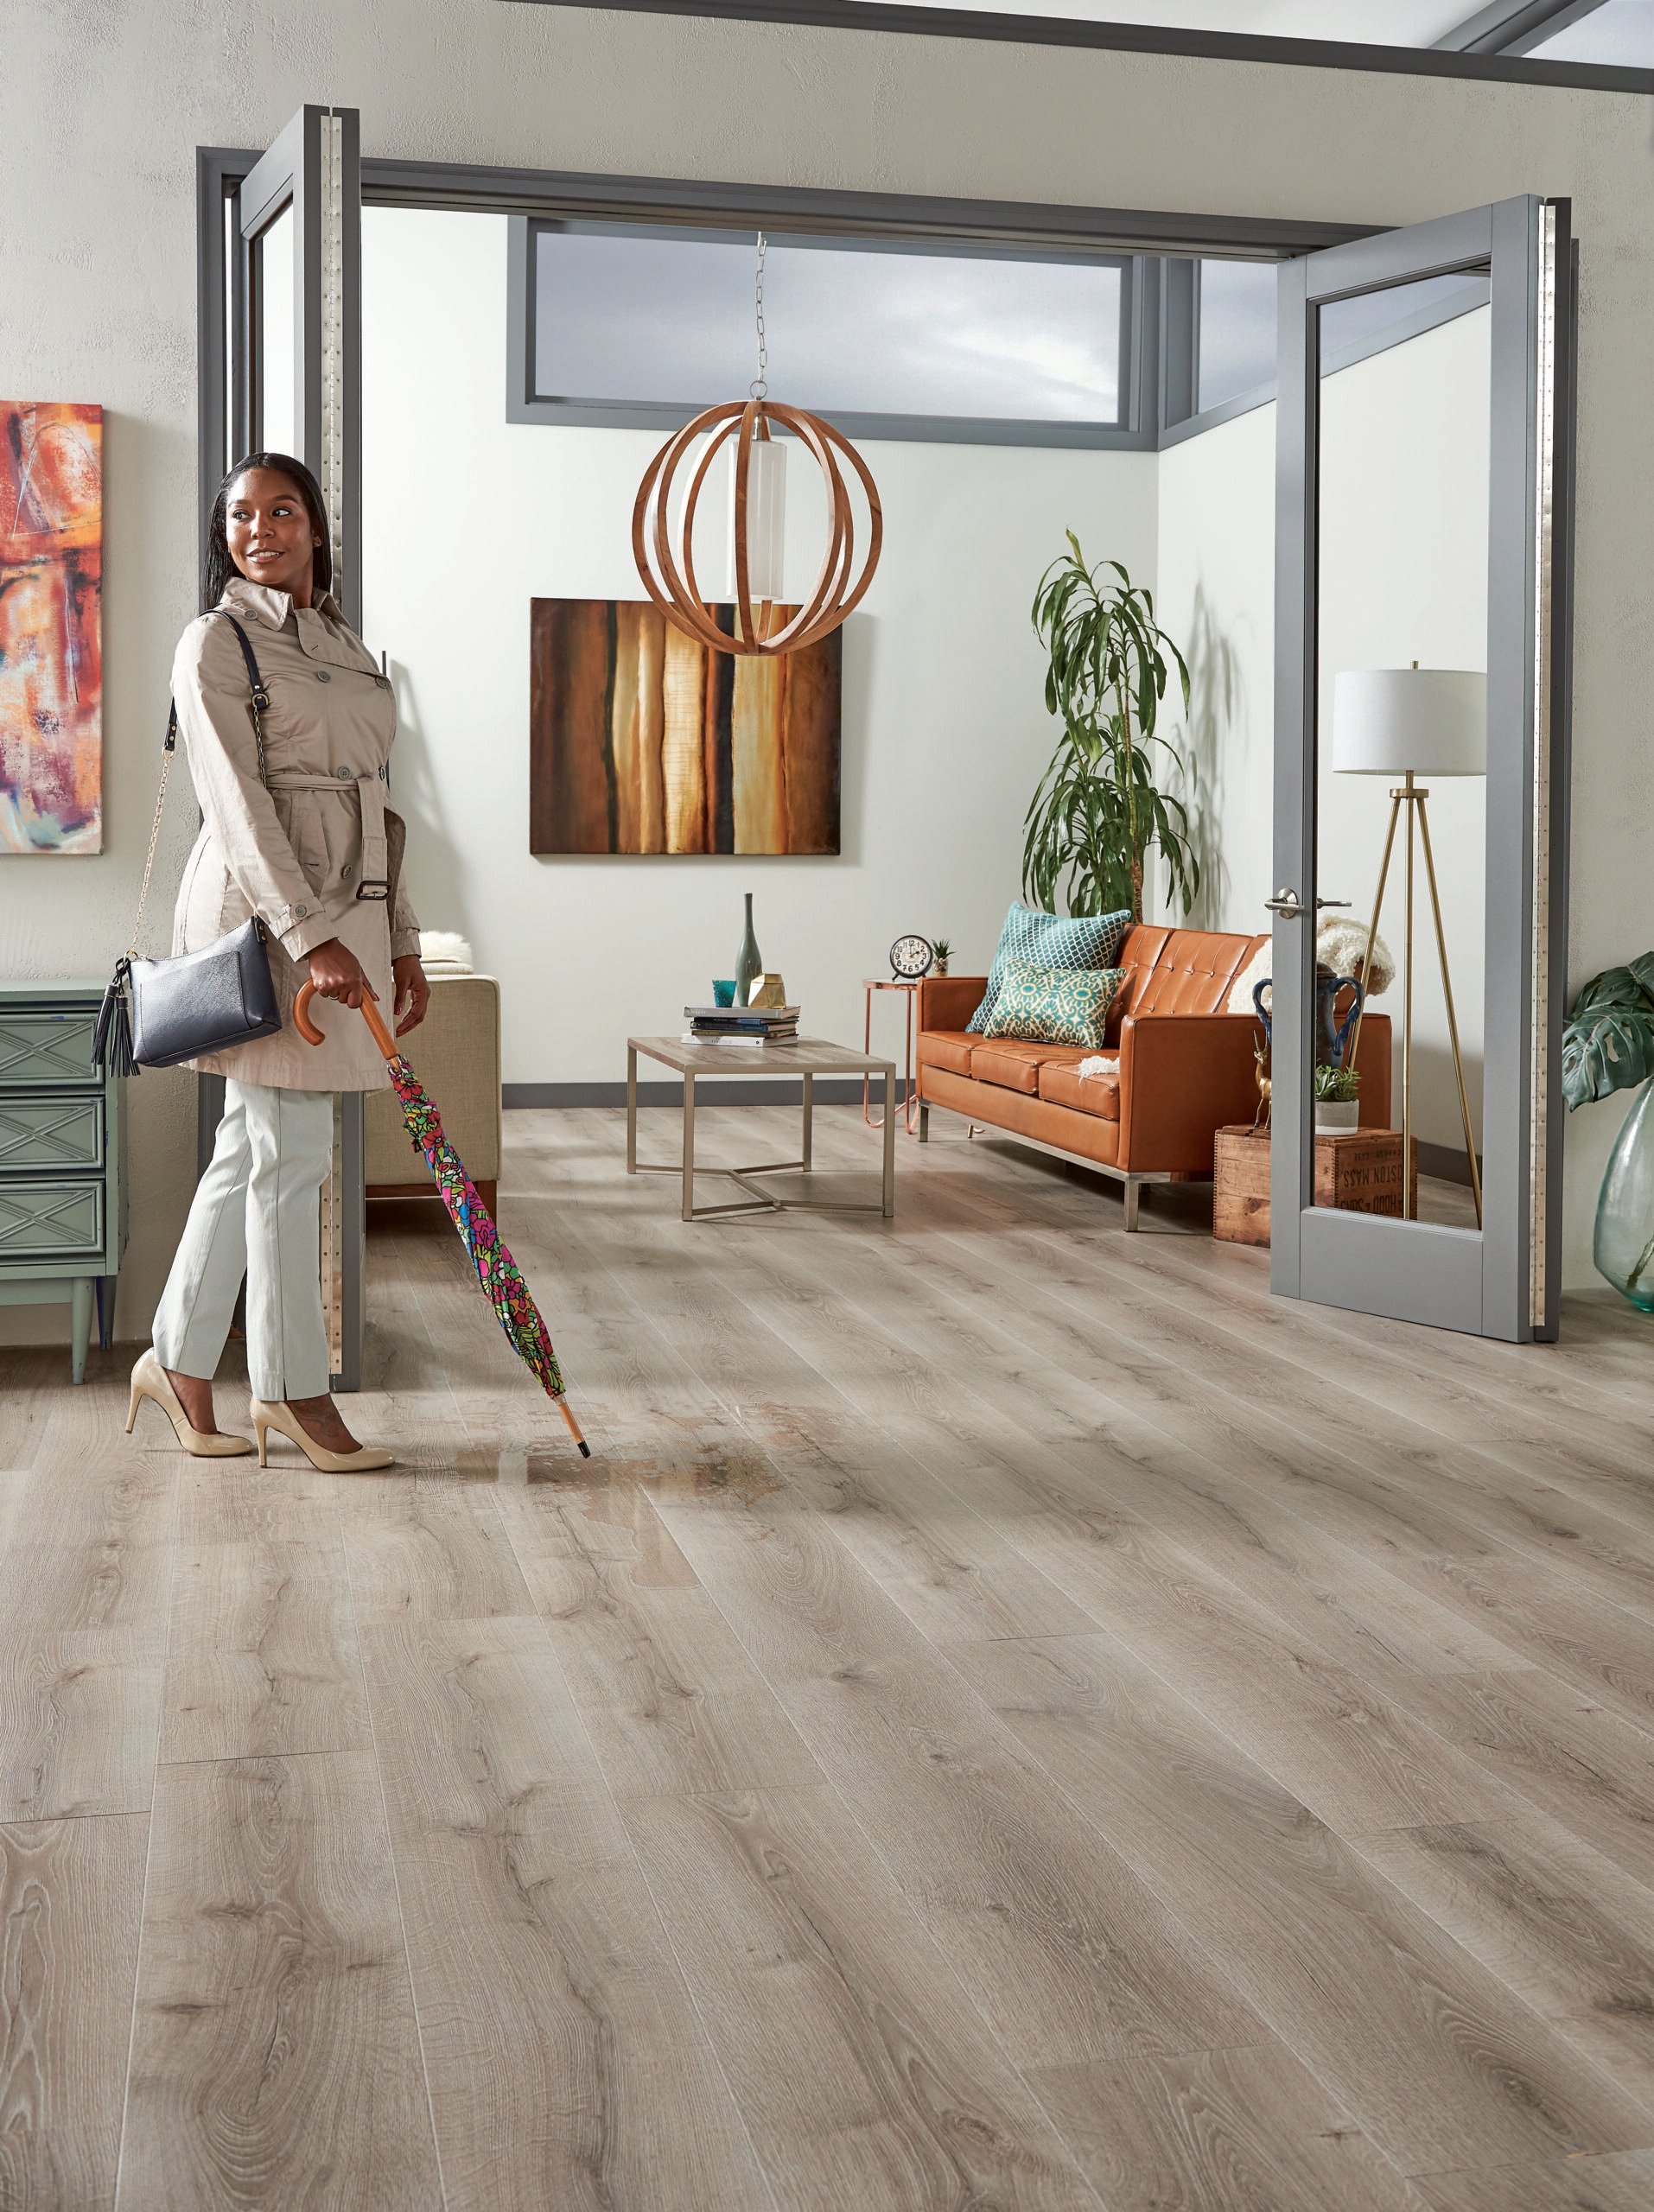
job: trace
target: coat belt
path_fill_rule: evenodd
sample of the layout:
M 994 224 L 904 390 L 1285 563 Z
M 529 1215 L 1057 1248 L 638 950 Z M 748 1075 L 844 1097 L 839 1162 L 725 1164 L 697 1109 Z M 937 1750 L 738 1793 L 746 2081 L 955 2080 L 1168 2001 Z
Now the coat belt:
M 362 829 L 362 852 L 360 877 L 355 895 L 358 899 L 387 899 L 390 894 L 385 798 L 385 771 L 353 777 L 273 771 L 266 776 L 267 787 L 273 791 L 312 791 L 339 795 L 354 794 L 358 798 Z

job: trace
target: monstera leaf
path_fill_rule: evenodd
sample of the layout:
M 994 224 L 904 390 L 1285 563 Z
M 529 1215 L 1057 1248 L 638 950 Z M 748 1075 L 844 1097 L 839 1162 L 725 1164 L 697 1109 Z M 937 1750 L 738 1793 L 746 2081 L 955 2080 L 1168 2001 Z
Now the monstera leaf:
M 1562 1092 L 1570 1110 L 1621 1089 L 1637 1087 L 1654 1075 L 1654 952 L 1649 951 L 1627 965 L 1606 971 L 1584 985 L 1563 1033 L 1562 1063 Z

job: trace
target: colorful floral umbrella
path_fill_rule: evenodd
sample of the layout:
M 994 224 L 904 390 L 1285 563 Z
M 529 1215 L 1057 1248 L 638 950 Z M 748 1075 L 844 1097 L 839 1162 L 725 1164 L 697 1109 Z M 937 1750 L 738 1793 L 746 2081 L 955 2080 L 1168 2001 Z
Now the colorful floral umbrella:
M 567 1402 L 563 1377 L 543 1319 L 494 1222 L 443 1129 L 438 1110 L 399 1049 L 372 1000 L 367 1000 L 360 1009 L 388 1067 L 415 1149 L 423 1152 L 439 1192 L 468 1253 L 507 1340 L 557 1406 L 582 1456 L 591 1453 Z M 315 988 L 307 982 L 297 995 L 294 1019 L 300 1033 L 312 1045 L 322 1042 L 322 1032 L 309 1020 L 307 1009 Z

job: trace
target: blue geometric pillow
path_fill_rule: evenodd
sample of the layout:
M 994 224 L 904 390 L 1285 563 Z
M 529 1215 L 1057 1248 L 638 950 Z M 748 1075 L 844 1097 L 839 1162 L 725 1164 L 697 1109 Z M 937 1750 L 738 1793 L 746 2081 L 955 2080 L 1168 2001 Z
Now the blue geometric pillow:
M 984 1034 L 1099 1051 L 1104 1047 L 1110 1008 L 1127 971 L 1120 968 L 1079 971 L 1040 969 L 1013 963 L 1008 964 Z
M 1094 970 L 1111 967 L 1132 920 L 1129 910 L 1091 918 L 1061 918 L 1027 908 L 1015 901 L 1008 912 L 982 1002 L 965 1026 L 967 1031 L 983 1034 L 1010 962 L 1050 969 Z

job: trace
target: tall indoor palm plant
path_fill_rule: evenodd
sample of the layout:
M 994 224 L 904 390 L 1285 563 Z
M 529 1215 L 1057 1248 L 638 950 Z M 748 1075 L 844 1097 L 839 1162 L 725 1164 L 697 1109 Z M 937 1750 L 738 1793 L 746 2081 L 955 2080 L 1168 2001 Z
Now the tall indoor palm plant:
M 1040 580 L 1033 607 L 1034 626 L 1051 656 L 1046 686 L 1046 708 L 1063 721 L 1063 736 L 1027 811 L 1023 894 L 1046 911 L 1055 911 L 1059 887 L 1074 913 L 1104 913 L 1129 907 L 1134 921 L 1142 920 L 1145 857 L 1158 849 L 1186 914 L 1199 892 L 1199 871 L 1183 801 L 1156 787 L 1156 748 L 1181 770 L 1181 756 L 1155 727 L 1171 668 L 1177 671 L 1186 712 L 1191 683 L 1182 654 L 1155 621 L 1151 593 L 1133 584 L 1124 566 L 1110 560 L 1089 569 L 1076 537 L 1070 531 L 1070 552 L 1050 565 Z

